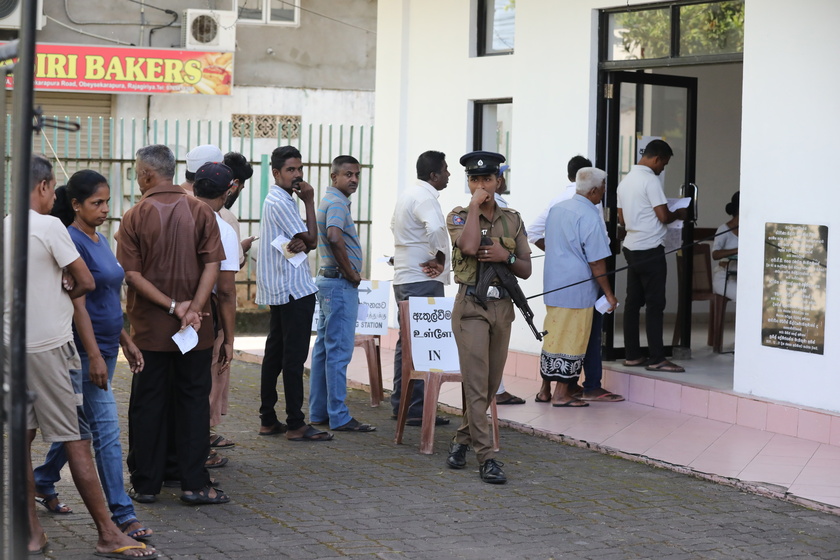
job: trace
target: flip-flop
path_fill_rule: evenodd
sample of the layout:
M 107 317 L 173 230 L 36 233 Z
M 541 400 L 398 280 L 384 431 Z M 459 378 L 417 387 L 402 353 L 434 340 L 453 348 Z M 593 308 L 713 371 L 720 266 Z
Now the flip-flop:
M 358 420 L 351 418 L 352 419 L 342 426 L 333 429 L 336 431 L 349 432 L 371 432 L 376 431 L 376 427 L 358 422 Z
M 321 441 L 329 441 L 333 439 L 334 435 L 326 431 L 319 430 L 310 425 L 309 425 L 303 435 L 291 438 L 287 437 L 288 440 L 298 442 L 310 441 L 314 442 Z
M 40 497 L 36 496 L 34 500 L 52 513 L 62 515 L 72 514 L 73 510 L 65 504 L 58 501 L 58 492 Z M 50 507 L 48 503 L 54 500 L 56 501 L 56 505 L 54 507 Z M 68 511 L 61 511 L 66 508 Z
M 277 421 L 271 428 L 268 432 L 258 431 L 258 435 L 263 436 L 272 436 L 284 433 L 287 431 L 287 426 L 281 422 Z
M 211 438 L 210 445 L 211 448 L 228 448 L 233 447 L 237 444 L 231 440 L 227 439 L 223 436 L 215 434 L 211 434 Z
M 140 556 L 130 556 L 123 553 L 129 550 L 144 550 L 148 547 L 143 543 L 139 543 L 136 545 L 131 545 L 117 548 L 109 552 L 99 552 L 95 551 L 94 555 L 99 557 L 120 559 L 125 558 L 154 559 L 159 558 L 159 554 L 155 551 L 152 555 Z
M 552 407 L 568 407 L 573 408 L 584 407 L 588 407 L 589 403 L 580 400 L 574 399 L 563 403 L 552 403 Z
M 509 395 L 509 397 L 501 401 L 496 401 L 496 405 L 514 405 L 525 404 L 525 400 L 519 397 L 513 395 Z
M 620 395 L 609 392 L 606 392 L 600 395 L 596 396 L 586 396 L 585 392 L 577 398 L 582 401 L 597 402 L 620 402 L 626 399 Z
M 546 400 L 541 399 L 539 394 L 538 393 L 535 397 L 535 402 L 540 403 L 549 403 L 551 402 L 551 398 L 545 399 Z
M 228 462 L 230 460 L 226 457 L 214 457 L 210 455 L 205 462 L 204 467 L 208 469 L 224 467 Z M 210 463 L 210 461 L 213 461 L 214 459 L 218 459 L 214 462 Z
M 639 359 L 630 361 L 626 360 L 623 361 L 622 365 L 626 367 L 645 367 L 650 363 L 648 358 L 641 358 Z
M 153 533 L 142 535 L 138 534 L 142 532 L 150 531 L 150 529 L 143 527 L 137 518 L 133 518 L 119 525 L 120 530 L 129 537 L 139 541 L 143 541 L 152 537 Z M 127 532 L 127 529 L 134 523 L 140 524 L 142 526 L 140 528 Z
M 666 361 L 653 365 L 649 365 L 644 368 L 648 371 L 661 372 L 669 372 L 678 373 L 685 372 L 685 369 L 683 367 L 666 360 Z

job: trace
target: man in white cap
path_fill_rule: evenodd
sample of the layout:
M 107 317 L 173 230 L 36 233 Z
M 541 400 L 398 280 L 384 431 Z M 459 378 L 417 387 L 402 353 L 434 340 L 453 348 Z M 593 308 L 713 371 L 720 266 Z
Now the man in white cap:
M 220 149 L 214 145 L 210 144 L 196 146 L 186 154 L 186 169 L 185 180 L 180 186 L 191 195 L 194 196 L 193 187 L 196 172 L 203 164 L 211 162 L 223 162 L 224 157 Z

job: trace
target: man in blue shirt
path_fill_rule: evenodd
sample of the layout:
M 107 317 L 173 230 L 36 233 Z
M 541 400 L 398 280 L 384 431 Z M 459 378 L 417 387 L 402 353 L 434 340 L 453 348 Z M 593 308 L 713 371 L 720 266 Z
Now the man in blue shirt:
M 313 250 L 317 242 L 317 229 L 314 205 L 314 188 L 303 180 L 303 166 L 300 152 L 291 145 L 274 149 L 271 158 L 272 173 L 275 181 L 264 201 L 260 233 L 262 238 L 257 265 L 257 305 L 270 305 L 270 324 L 261 371 L 260 435 L 270 436 L 286 432 L 286 438 L 292 441 L 329 441 L 333 435 L 305 423 L 302 409 L 304 396 L 303 374 L 309 346 L 310 333 L 309 328 L 314 312 L 317 288 L 311 277 L 307 259 L 294 265 L 288 257 Z M 274 408 L 278 399 L 276 384 L 282 370 L 286 404 L 287 426 L 279 422 Z M 293 194 L 303 201 L 306 215 L 306 224 L 301 218 Z
M 594 304 L 598 296 L 598 286 L 602 289 L 609 303 L 610 312 L 618 304 L 605 275 L 606 269 L 605 260 L 611 253 L 598 210 L 605 190 L 606 173 L 599 169 L 590 167 L 579 170 L 576 176 L 576 193 L 572 198 L 551 207 L 546 224 L 545 239 L 546 261 L 544 271 L 545 302 L 547 307 L 545 327 L 549 334 L 545 337 L 540 360 L 540 372 L 544 382 L 537 400 L 547 401 L 552 381 L 558 382 L 550 402 L 557 407 L 581 407 L 589 404 L 571 396 L 570 387 L 576 388 L 589 338 Z M 556 289 L 589 279 L 593 279 L 558 291 Z
M 313 350 L 310 383 L 310 417 L 314 423 L 328 423 L 335 431 L 371 432 L 377 428 L 358 421 L 351 416 L 346 403 L 346 370 L 353 353 L 356 321 L 359 307 L 358 291 L 363 263 L 363 256 L 359 239 L 351 213 L 349 196 L 357 191 L 360 175 L 360 164 L 354 157 L 345 155 L 333 159 L 330 176 L 332 183 L 321 202 L 317 212 L 318 242 L 321 266 L 316 282 L 318 288 L 319 316 L 316 342 Z

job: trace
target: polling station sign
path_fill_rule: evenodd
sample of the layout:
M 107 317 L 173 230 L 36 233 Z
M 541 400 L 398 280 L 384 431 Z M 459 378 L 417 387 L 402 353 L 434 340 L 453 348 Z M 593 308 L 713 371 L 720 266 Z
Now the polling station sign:
M 451 325 L 451 320 L 454 298 L 446 297 L 425 298 L 421 297 L 409 297 L 410 330 L 412 349 L 412 357 L 415 370 L 422 371 L 440 370 L 446 372 L 460 372 L 460 367 L 457 347 Z
M 129 47 L 90 46 L 38 43 L 36 47 L 35 74 L 35 91 L 56 91 L 110 93 L 230 95 L 233 82 L 234 57 L 232 53 Z M 13 74 L 6 78 L 6 88 L 13 88 Z M 6 64 L 18 63 L 17 59 Z
M 391 281 L 363 280 L 358 287 L 359 301 L 355 334 L 362 335 L 388 335 L 388 314 L 391 296 L 390 291 Z M 320 313 L 320 306 L 316 301 L 316 309 L 313 317 L 312 330 L 316 331 Z

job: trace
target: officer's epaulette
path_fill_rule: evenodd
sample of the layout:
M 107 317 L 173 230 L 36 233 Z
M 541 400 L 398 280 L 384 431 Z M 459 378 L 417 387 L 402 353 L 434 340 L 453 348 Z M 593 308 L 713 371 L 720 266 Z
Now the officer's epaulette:
M 461 206 L 456 206 L 458 207 L 453 208 L 452 213 L 458 213 L 467 212 L 467 209 Z
M 512 208 L 510 208 L 504 207 L 506 208 L 501 208 L 502 211 L 505 212 L 516 214 L 518 216 L 521 214 L 516 210 Z

